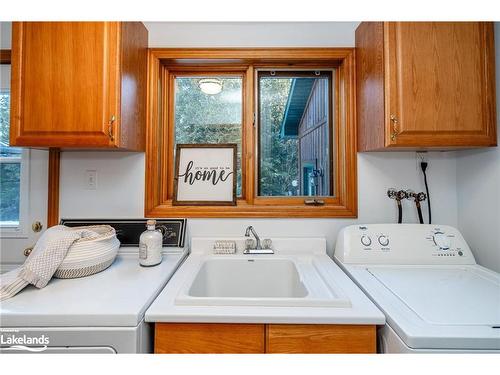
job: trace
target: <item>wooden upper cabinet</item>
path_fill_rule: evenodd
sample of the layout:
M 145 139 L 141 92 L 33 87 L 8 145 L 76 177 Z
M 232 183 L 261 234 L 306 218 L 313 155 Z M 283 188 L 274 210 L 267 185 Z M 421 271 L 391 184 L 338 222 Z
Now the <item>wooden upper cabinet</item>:
M 360 25 L 356 31 L 358 150 L 363 151 L 390 149 L 443 149 L 496 146 L 495 72 L 493 23 L 484 22 L 367 22 Z
M 147 52 L 147 31 L 142 23 L 112 22 L 13 22 L 11 106 L 11 122 L 10 145 L 18 146 L 76 148 L 103 148 L 142 151 L 145 146 Z

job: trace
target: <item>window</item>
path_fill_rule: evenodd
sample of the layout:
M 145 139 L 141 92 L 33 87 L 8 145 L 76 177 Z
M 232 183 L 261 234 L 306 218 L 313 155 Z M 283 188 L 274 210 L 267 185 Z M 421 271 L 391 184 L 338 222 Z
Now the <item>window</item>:
M 175 82 L 175 112 L 175 143 L 191 144 L 206 143 L 237 143 L 237 196 L 241 198 L 242 188 L 241 149 L 242 141 L 242 78 L 226 76 L 187 76 L 177 75 L 173 78 Z
M 28 152 L 18 148 L 9 147 L 10 100 L 10 64 L 1 64 L 0 67 L 0 139 L 0 227 L 7 229 L 19 230 L 21 221 L 25 211 L 22 207 L 26 207 L 26 202 L 22 201 L 21 196 L 26 187 L 21 183 L 25 175 L 27 154 Z
M 155 49 L 150 51 L 149 102 L 146 160 L 146 187 L 145 216 L 228 217 L 356 217 L 357 206 L 354 86 L 354 60 L 353 49 L 334 49 L 223 49 L 219 50 Z M 238 147 L 237 162 L 237 206 L 172 206 L 174 161 L 177 143 L 236 143 Z
M 314 71 L 259 71 L 258 76 L 259 157 L 259 196 L 332 196 L 331 169 L 333 163 L 331 145 L 331 137 L 333 130 L 331 111 L 332 98 L 331 91 L 332 72 Z

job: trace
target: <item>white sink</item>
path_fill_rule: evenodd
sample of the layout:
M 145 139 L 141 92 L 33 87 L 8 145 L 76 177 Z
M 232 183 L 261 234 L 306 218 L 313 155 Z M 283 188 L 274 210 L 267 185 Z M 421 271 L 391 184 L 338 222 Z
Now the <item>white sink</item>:
M 294 260 L 279 258 L 259 257 L 249 258 L 245 257 L 219 258 L 210 257 L 203 261 L 194 276 L 188 279 L 176 299 L 176 304 L 205 306 L 216 305 L 237 306 L 244 305 L 267 306 L 298 306 L 351 307 L 350 302 L 339 289 L 326 283 L 320 271 L 310 259 L 304 260 Z
M 269 298 L 302 298 L 307 296 L 308 292 L 301 280 L 298 272 L 293 262 L 289 260 L 268 260 L 240 259 L 236 260 L 224 259 L 219 260 L 213 259 L 204 262 L 190 288 L 188 294 L 193 297 L 216 297 Z

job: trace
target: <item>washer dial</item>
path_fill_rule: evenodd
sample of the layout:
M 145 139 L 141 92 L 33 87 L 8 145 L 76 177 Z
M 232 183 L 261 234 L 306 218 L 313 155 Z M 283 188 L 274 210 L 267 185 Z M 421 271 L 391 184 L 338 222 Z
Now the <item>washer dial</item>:
M 380 235 L 378 238 L 378 241 L 381 246 L 385 246 L 384 247 L 389 245 L 389 240 L 388 236 L 384 235 Z
M 447 237 L 445 233 L 441 232 L 435 232 L 433 236 L 433 240 L 436 246 L 437 246 L 442 250 L 449 250 L 451 246 L 451 242 L 449 238 Z
M 372 243 L 372 242 L 371 238 L 367 235 L 362 235 L 361 237 L 361 241 L 362 245 L 366 246 L 367 247 L 371 245 Z

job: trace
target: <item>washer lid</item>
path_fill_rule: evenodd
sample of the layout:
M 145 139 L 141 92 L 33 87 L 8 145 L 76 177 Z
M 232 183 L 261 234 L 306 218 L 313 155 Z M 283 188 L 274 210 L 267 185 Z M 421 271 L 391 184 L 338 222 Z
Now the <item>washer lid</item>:
M 369 267 L 367 270 L 416 314 L 428 324 L 454 326 L 500 326 L 500 285 L 498 280 L 476 268 L 464 267 L 420 267 Z

